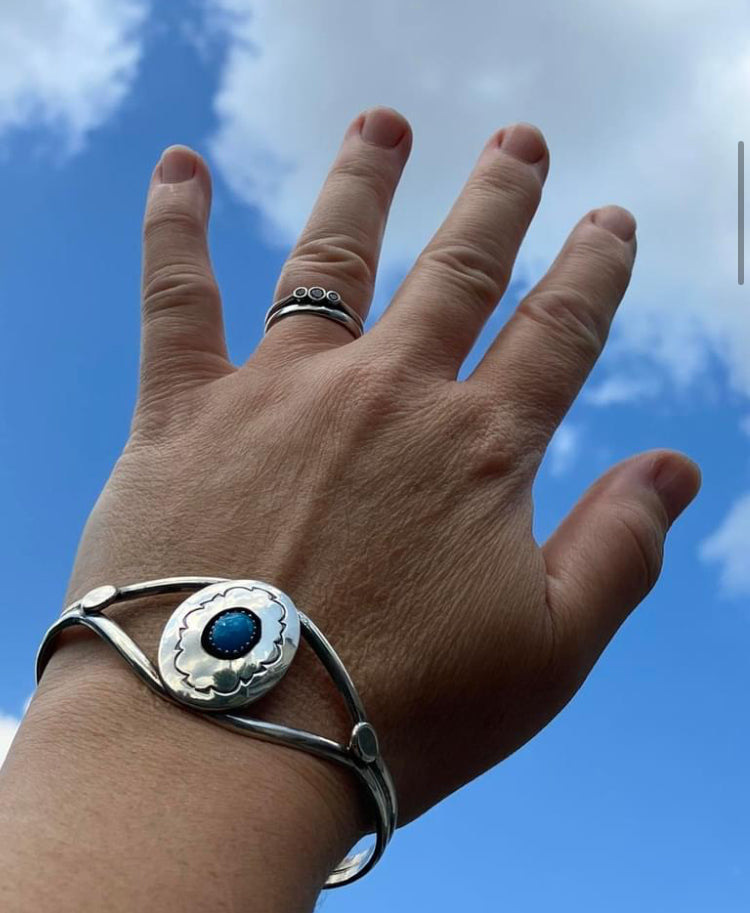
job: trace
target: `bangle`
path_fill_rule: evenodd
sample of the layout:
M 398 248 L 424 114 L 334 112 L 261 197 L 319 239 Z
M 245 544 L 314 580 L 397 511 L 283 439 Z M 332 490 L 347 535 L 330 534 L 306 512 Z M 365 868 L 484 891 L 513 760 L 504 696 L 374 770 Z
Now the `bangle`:
M 327 888 L 349 883 L 367 873 L 381 857 L 397 825 L 397 800 L 393 781 L 381 755 L 375 729 L 367 719 L 362 702 L 343 663 L 320 630 L 282 591 L 263 581 L 194 577 L 174 577 L 117 587 L 109 585 L 97 587 L 68 607 L 44 635 L 36 659 L 37 685 L 54 648 L 53 641 L 59 632 L 74 625 L 84 625 L 110 644 L 149 688 L 164 698 L 234 731 L 308 752 L 349 768 L 368 791 L 375 819 L 375 843 L 363 851 L 346 857 L 332 872 L 323 886 Z M 231 711 L 245 706 L 266 693 L 285 674 L 297 650 L 300 636 L 305 638 L 343 696 L 354 722 L 347 746 L 307 731 L 234 715 Z M 102 612 L 113 603 L 147 595 L 192 591 L 173 612 L 161 635 L 157 668 L 122 628 Z

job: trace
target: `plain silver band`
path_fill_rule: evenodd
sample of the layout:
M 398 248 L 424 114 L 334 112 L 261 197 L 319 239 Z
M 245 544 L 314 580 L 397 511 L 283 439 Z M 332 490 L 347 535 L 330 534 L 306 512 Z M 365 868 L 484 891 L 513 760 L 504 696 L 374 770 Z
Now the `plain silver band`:
M 352 308 L 339 299 L 334 307 L 326 305 L 326 299 L 321 299 L 320 304 L 309 302 L 301 302 L 296 300 L 294 295 L 290 294 L 272 304 L 266 314 L 264 321 L 264 335 L 273 324 L 286 317 L 301 313 L 316 314 L 334 321 L 345 327 L 356 339 L 364 334 L 364 324 L 360 315 Z
M 366 874 L 382 856 L 397 824 L 397 801 L 394 783 L 380 754 L 368 761 L 358 754 L 355 738 L 347 746 L 313 733 L 263 721 L 243 718 L 230 713 L 194 710 L 174 700 L 164 686 L 157 670 L 146 655 L 116 622 L 100 613 L 107 605 L 147 594 L 162 594 L 197 590 L 212 584 L 226 582 L 229 578 L 174 577 L 119 587 L 106 604 L 87 610 L 80 600 L 70 605 L 45 633 L 36 657 L 36 680 L 38 685 L 53 650 L 53 642 L 59 631 L 77 624 L 87 627 L 111 645 L 149 687 L 164 698 L 221 726 L 271 742 L 310 752 L 320 757 L 343 765 L 354 772 L 371 794 L 376 815 L 375 844 L 362 852 L 348 856 L 338 864 L 324 884 L 326 888 L 350 883 Z M 353 734 L 361 723 L 370 727 L 361 700 L 346 669 L 333 648 L 319 629 L 304 613 L 299 612 L 302 634 L 323 664 L 343 696 L 354 720 Z

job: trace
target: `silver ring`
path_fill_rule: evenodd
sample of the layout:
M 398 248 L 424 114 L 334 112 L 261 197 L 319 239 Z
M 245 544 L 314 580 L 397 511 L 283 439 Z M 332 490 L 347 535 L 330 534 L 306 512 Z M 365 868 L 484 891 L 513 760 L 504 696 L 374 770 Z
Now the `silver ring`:
M 266 313 L 264 323 L 264 335 L 276 321 L 288 316 L 301 313 L 312 313 L 335 321 L 348 329 L 355 339 L 363 335 L 364 325 L 362 317 L 352 308 L 344 302 L 340 294 L 334 290 L 327 290 L 319 286 L 295 288 L 292 293 L 274 302 Z
M 329 888 L 349 883 L 365 875 L 382 856 L 397 826 L 397 799 L 394 783 L 380 752 L 376 731 L 366 717 L 362 701 L 343 663 L 321 631 L 281 590 L 263 581 L 205 577 L 174 577 L 117 587 L 109 585 L 99 586 L 65 609 L 45 634 L 36 657 L 37 685 L 53 650 L 53 643 L 60 630 L 81 624 L 106 640 L 144 683 L 160 696 L 216 724 L 248 736 L 302 750 L 347 767 L 368 791 L 375 820 L 375 843 L 363 851 L 349 855 L 333 869 L 323 887 Z M 301 637 L 306 640 L 343 696 L 354 723 L 346 745 L 313 733 L 238 715 L 231 711 L 247 706 L 270 688 L 288 671 Z M 185 592 L 192 593 L 176 608 L 163 630 L 157 667 L 116 622 L 103 613 L 111 604 L 145 595 Z M 216 625 L 227 614 L 244 616 L 243 642 L 232 645 Z

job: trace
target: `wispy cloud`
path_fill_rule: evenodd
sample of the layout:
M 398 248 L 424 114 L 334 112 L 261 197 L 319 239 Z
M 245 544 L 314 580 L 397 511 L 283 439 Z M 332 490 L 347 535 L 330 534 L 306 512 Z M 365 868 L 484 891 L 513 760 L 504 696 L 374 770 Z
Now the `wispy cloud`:
M 592 405 L 603 407 L 613 405 L 638 402 L 656 395 L 660 389 L 656 378 L 630 377 L 623 375 L 613 375 L 585 393 L 585 400 Z
M 720 526 L 700 547 L 700 555 L 703 560 L 718 563 L 720 570 L 720 584 L 725 595 L 734 596 L 750 595 L 750 491 L 736 501 Z
M 549 462 L 549 470 L 552 476 L 559 477 L 568 473 L 573 467 L 580 453 L 582 438 L 581 428 L 572 425 L 567 421 L 560 425 L 552 438 L 546 455 Z
M 568 229 L 589 208 L 615 201 L 632 208 L 639 221 L 639 255 L 635 276 L 617 324 L 617 344 L 681 385 L 696 381 L 718 355 L 732 386 L 750 396 L 750 308 L 747 289 L 736 284 L 736 140 L 750 137 L 750 7 L 742 0 L 731 0 L 719 5 L 709 0 L 627 0 L 622 4 L 541 2 L 524 4 L 477 3 L 468 17 L 464 3 L 438 0 L 429 6 L 384 0 L 375 6 L 338 0 L 266 2 L 255 0 L 205 0 L 228 41 L 215 104 L 218 127 L 211 146 L 224 177 L 237 195 L 260 210 L 270 239 L 289 244 L 300 230 L 347 122 L 362 108 L 377 103 L 392 104 L 409 116 L 415 131 L 414 151 L 394 207 L 382 261 L 397 270 L 412 261 L 446 212 L 487 135 L 504 123 L 525 119 L 541 125 L 551 146 L 552 164 L 543 204 L 522 251 L 521 264 L 534 275 L 551 260 Z M 497 35 L 505 36 L 499 55 Z
M 4 0 L 0 5 L 0 135 L 15 128 L 41 126 L 55 130 L 68 154 L 80 148 L 87 134 L 111 117 L 129 90 L 135 76 L 141 53 L 140 30 L 148 10 L 148 0 Z

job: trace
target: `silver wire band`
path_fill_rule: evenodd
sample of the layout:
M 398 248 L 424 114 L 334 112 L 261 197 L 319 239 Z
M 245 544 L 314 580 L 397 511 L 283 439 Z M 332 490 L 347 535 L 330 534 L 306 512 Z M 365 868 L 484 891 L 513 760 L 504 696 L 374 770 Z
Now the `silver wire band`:
M 266 333 L 275 322 L 288 316 L 301 313 L 310 313 L 325 317 L 342 325 L 357 339 L 364 333 L 364 324 L 360 315 L 352 308 L 344 302 L 338 292 L 317 286 L 309 287 L 298 287 L 290 294 L 274 302 L 266 313 L 264 321 L 264 333 Z
M 297 609 L 302 635 L 321 661 L 342 695 L 354 721 L 349 744 L 345 745 L 310 732 L 264 721 L 244 718 L 225 712 L 205 712 L 176 700 L 164 685 L 161 674 L 139 647 L 115 621 L 101 613 L 112 603 L 142 596 L 200 590 L 213 584 L 233 583 L 229 578 L 173 577 L 119 587 L 109 586 L 98 587 L 67 608 L 45 633 L 36 656 L 36 680 L 38 685 L 53 650 L 53 642 L 59 632 L 74 625 L 82 625 L 93 631 L 112 646 L 145 684 L 162 697 L 223 727 L 267 741 L 306 751 L 324 759 L 341 764 L 353 772 L 369 792 L 375 814 L 375 844 L 361 852 L 348 856 L 336 866 L 324 884 L 326 888 L 347 884 L 365 875 L 382 856 L 397 826 L 397 801 L 394 783 L 380 753 L 374 728 L 368 721 L 359 695 L 344 665 L 329 642 L 308 616 Z

